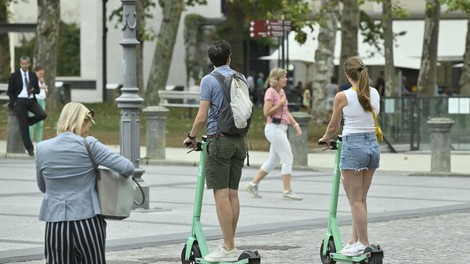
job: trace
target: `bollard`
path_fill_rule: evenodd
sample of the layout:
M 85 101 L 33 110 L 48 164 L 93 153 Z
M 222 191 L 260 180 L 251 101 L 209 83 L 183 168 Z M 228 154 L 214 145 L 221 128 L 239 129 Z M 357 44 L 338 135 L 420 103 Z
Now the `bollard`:
M 5 104 L 4 107 L 5 111 L 7 114 L 7 134 L 6 153 L 8 156 L 8 153 L 25 153 L 25 148 L 23 143 L 22 136 L 20 132 L 18 122 L 16 116 L 14 112 L 8 108 L 7 104 Z
M 427 121 L 427 123 L 429 128 L 431 140 L 431 173 L 450 173 L 451 169 L 451 159 L 450 155 L 451 145 L 450 131 L 454 122 L 452 119 L 446 118 L 433 118 Z
M 166 137 L 165 133 L 166 129 L 166 118 L 169 111 L 167 108 L 159 106 L 151 106 L 143 109 L 143 113 L 146 117 L 147 126 L 146 131 L 146 157 L 153 159 L 165 159 L 166 145 Z
M 295 166 L 308 166 L 308 126 L 311 119 L 312 118 L 310 114 L 303 112 L 292 112 L 292 115 L 297 122 L 300 126 L 302 130 L 302 134 L 299 136 L 296 135 L 295 129 L 291 126 L 289 126 L 288 135 L 289 140 L 291 145 L 293 156 L 294 157 L 293 164 Z

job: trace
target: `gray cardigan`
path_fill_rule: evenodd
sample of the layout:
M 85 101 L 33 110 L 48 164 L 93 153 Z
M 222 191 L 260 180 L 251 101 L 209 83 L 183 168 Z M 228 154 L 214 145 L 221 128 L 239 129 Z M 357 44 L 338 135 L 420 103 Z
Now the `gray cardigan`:
M 40 210 L 39 219 L 47 222 L 72 221 L 86 219 L 102 213 L 101 212 L 95 187 L 96 182 L 96 178 L 93 166 L 89 157 L 82 137 L 70 132 L 64 132 L 51 139 L 40 142 L 37 146 L 36 153 L 36 160 L 37 182 L 40 191 L 45 193 L 43 202 Z M 93 156 L 97 164 L 107 167 L 123 175 L 128 176 L 132 175 L 135 169 L 133 163 L 124 157 L 114 152 L 101 143 L 95 137 L 87 137 Z

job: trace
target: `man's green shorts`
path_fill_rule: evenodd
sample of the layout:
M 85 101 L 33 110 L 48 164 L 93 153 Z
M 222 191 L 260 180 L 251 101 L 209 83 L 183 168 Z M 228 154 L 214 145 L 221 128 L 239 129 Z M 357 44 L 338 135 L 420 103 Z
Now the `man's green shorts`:
M 231 189 L 238 190 L 240 180 L 245 158 L 246 158 L 246 146 L 245 137 L 240 136 L 238 137 L 233 137 L 224 136 L 220 137 L 207 139 L 205 164 L 206 174 L 206 183 L 208 189 L 223 189 L 227 188 Z

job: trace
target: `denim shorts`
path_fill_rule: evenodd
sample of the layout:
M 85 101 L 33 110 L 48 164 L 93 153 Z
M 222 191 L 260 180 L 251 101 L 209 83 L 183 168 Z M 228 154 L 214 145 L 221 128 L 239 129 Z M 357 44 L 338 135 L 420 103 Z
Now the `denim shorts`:
M 380 159 L 380 153 L 379 144 L 375 134 L 375 132 L 369 132 L 367 133 L 357 133 L 346 135 L 342 137 L 342 148 L 340 166 L 340 170 L 353 170 L 358 171 L 366 169 L 376 169 L 379 167 Z

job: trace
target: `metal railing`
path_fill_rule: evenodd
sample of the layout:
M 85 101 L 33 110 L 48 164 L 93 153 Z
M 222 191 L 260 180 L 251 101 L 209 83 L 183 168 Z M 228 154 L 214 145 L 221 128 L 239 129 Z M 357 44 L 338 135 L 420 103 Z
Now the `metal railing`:
M 405 96 L 401 97 L 386 97 L 381 100 L 381 109 L 379 117 L 379 122 L 384 133 L 387 143 L 396 151 L 419 150 L 430 150 L 430 136 L 427 123 L 429 119 L 437 117 L 446 117 L 451 119 L 455 122 L 451 130 L 451 141 L 453 150 L 470 150 L 470 114 L 470 97 L 447 97 L 443 96 L 431 97 L 425 97 Z

